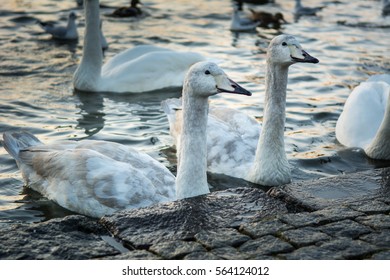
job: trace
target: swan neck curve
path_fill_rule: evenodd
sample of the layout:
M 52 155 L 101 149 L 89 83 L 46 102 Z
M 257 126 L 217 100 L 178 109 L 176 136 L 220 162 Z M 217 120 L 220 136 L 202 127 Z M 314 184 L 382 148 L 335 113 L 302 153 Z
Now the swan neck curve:
M 193 89 L 187 88 L 185 84 L 183 91 L 183 93 L 186 91 L 182 98 L 183 106 L 183 119 L 180 140 L 178 150 L 178 168 L 176 182 L 176 195 L 178 199 L 196 196 L 209 193 L 209 190 L 207 182 L 207 149 L 206 136 L 208 105 L 208 97 L 195 97 L 188 93 Z
M 262 128 L 255 156 L 255 160 L 248 176 L 248 180 L 255 183 L 268 186 L 284 184 L 290 182 L 291 174 L 285 151 L 284 138 L 286 99 L 286 93 L 288 77 L 288 65 L 274 64 L 268 61 L 265 81 L 266 85 L 264 112 Z
M 84 0 L 84 6 L 86 22 L 82 58 L 80 64 L 77 69 L 74 76 L 74 88 L 85 91 L 94 91 L 97 89 L 100 77 L 103 58 L 100 39 L 100 29 L 99 0 Z

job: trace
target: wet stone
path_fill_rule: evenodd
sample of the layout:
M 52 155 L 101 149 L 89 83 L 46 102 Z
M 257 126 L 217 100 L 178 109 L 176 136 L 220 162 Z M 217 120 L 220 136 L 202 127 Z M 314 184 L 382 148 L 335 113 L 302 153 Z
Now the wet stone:
M 212 253 L 208 252 L 204 252 L 196 251 L 198 252 L 193 252 L 189 254 L 184 257 L 184 260 L 220 260 L 221 258 L 217 256 Z
M 360 223 L 371 227 L 375 229 L 390 229 L 390 215 L 380 214 L 376 215 L 373 215 L 360 217 L 356 218 L 356 221 Z
M 250 239 L 250 237 L 246 235 L 240 234 L 237 230 L 229 228 L 216 229 L 218 230 L 207 231 L 203 230 L 195 235 L 196 241 L 200 243 L 209 249 L 213 248 L 229 246 L 237 247 Z
M 384 231 L 372 233 L 365 235 L 360 237 L 360 239 L 374 245 L 378 246 L 379 248 L 386 249 L 390 249 L 390 230 L 384 230 Z
M 371 259 L 376 260 L 390 260 L 390 250 L 386 250 L 388 251 L 383 251 L 376 253 L 371 256 Z
M 183 241 L 171 241 L 169 242 L 164 242 L 154 245 L 150 247 L 150 251 L 160 256 L 165 259 L 180 259 L 189 254 L 189 253 L 201 251 L 206 251 L 205 248 L 198 243 L 191 241 L 187 242 Z
M 328 224 L 318 227 L 318 231 L 319 230 L 329 235 L 336 237 L 347 237 L 355 239 L 356 238 L 364 234 L 366 234 L 372 232 L 372 230 L 368 227 L 351 220 L 347 219 L 348 220 L 343 220 L 341 221 Z
M 319 248 L 322 249 L 333 251 L 338 258 L 339 256 L 344 259 L 358 259 L 363 258 L 372 254 L 378 251 L 377 247 L 361 240 L 353 240 L 349 238 L 343 237 L 337 239 L 326 242 L 320 245 Z
M 385 168 L 381 169 L 375 169 L 342 175 L 329 178 L 317 179 L 295 182 L 271 190 L 270 193 L 272 196 L 277 197 L 289 203 L 293 203 L 307 209 L 314 210 L 318 210 L 337 205 L 354 202 L 359 200 L 382 199 L 388 197 L 387 191 L 390 187 L 388 175 L 390 168 Z
M 168 203 L 159 204 L 144 208 L 134 209 L 117 212 L 110 216 L 103 217 L 100 221 L 116 238 L 129 247 L 133 247 L 137 249 L 146 249 L 155 244 L 162 242 L 178 240 L 193 240 L 196 234 L 203 230 L 208 231 L 212 231 L 221 228 L 227 228 L 238 227 L 242 224 L 253 222 L 268 217 L 287 212 L 287 209 L 283 203 L 269 196 L 263 191 L 258 189 L 242 188 L 237 188 L 212 193 L 207 195 L 200 196 Z
M 294 213 L 281 215 L 280 218 L 283 222 L 293 226 L 296 227 L 303 227 L 307 226 L 316 225 L 320 222 L 319 217 L 310 213 L 302 212 L 304 213 Z
M 113 260 L 157 260 L 162 258 L 152 253 L 145 250 L 133 250 L 135 251 L 131 251 L 113 256 L 110 256 L 102 258 L 102 259 Z
M 320 224 L 339 221 L 342 220 L 347 219 L 351 219 L 360 216 L 364 215 L 364 213 L 353 210 L 345 206 L 335 206 L 312 212 L 311 214 L 316 216 L 317 217 Z
M 217 256 L 221 259 L 229 260 L 242 259 L 249 259 L 250 257 L 249 255 L 238 251 L 236 248 L 226 246 L 228 247 L 223 247 L 214 249 L 210 251 L 212 253 Z
M 336 252 L 336 254 L 334 251 L 314 246 L 310 246 L 306 247 L 303 247 L 296 250 L 290 253 L 278 255 L 285 259 L 290 260 L 327 260 L 342 259 L 341 255 Z
M 372 200 L 368 201 L 362 201 L 349 204 L 349 207 L 357 211 L 363 212 L 367 214 L 375 214 L 387 212 L 390 212 L 390 205 L 378 200 Z
M 293 251 L 294 247 L 290 244 L 276 237 L 269 235 L 253 240 L 249 241 L 240 246 L 239 251 L 250 255 L 264 255 L 281 253 Z
M 290 225 L 286 224 L 281 221 L 277 219 L 273 219 L 271 220 L 267 220 L 243 225 L 240 227 L 240 231 L 253 237 L 253 238 L 257 238 L 266 235 L 274 235 L 279 232 L 285 230 L 291 229 L 293 227 Z
M 331 237 L 328 235 L 319 231 L 315 228 L 311 227 L 306 227 L 304 228 L 294 229 L 282 232 L 281 235 L 282 238 L 295 246 L 300 247 L 301 247 L 317 243 L 317 242 L 329 240 Z
M 80 215 L 72 215 L 61 219 L 53 219 L 45 222 L 34 224 L 4 224 L 0 228 L 0 259 L 60 259 L 64 260 L 71 259 L 75 260 L 100 258 L 106 256 L 119 254 L 120 252 L 104 241 L 100 236 L 109 234 L 106 230 L 94 220 Z

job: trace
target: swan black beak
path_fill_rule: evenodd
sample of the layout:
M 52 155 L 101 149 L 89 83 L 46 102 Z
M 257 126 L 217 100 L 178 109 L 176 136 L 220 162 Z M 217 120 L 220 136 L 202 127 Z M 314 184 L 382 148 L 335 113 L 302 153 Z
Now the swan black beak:
M 221 88 L 217 86 L 217 89 L 218 93 L 225 92 L 227 93 L 238 94 L 250 96 L 253 94 L 251 92 L 242 87 L 238 84 L 232 80 L 231 79 L 227 79 L 229 80 L 231 89 L 229 89 Z
M 319 62 L 319 60 L 317 58 L 313 57 L 306 52 L 307 51 L 302 50 L 302 54 L 303 58 L 298 58 L 291 55 L 291 57 L 294 62 L 307 63 L 314 63 L 314 64 Z

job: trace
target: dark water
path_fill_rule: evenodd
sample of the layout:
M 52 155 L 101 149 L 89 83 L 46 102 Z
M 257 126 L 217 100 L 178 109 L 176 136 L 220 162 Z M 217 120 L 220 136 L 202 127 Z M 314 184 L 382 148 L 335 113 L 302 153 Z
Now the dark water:
M 261 120 L 264 94 L 265 52 L 269 41 L 278 33 L 288 33 L 296 36 L 306 51 L 321 61 L 315 65 L 294 65 L 290 69 L 287 101 L 286 146 L 295 181 L 334 175 L 383 166 L 390 166 L 389 162 L 368 160 L 360 150 L 346 149 L 335 140 L 334 127 L 344 103 L 352 88 L 373 74 L 390 72 L 390 18 L 381 18 L 380 1 L 333 1 L 305 0 L 304 4 L 310 6 L 327 6 L 317 17 L 306 17 L 294 22 L 292 13 L 295 1 L 277 1 L 276 5 L 250 6 L 258 10 L 282 11 L 289 23 L 279 30 L 258 28 L 256 32 L 235 34 L 229 31 L 232 2 L 227 0 L 192 1 L 178 0 L 144 0 L 144 9 L 149 15 L 139 19 L 106 17 L 113 9 L 102 8 L 103 30 L 109 44 L 106 59 L 122 50 L 138 44 L 153 44 L 178 50 L 193 50 L 220 61 L 219 65 L 234 79 L 254 93 L 252 97 L 218 96 L 211 98 L 213 104 L 238 108 Z M 39 1 L 3 0 L 0 11 L 0 132 L 20 128 L 30 131 L 46 142 L 57 140 L 86 138 L 113 141 L 135 147 L 150 154 L 173 170 L 176 163 L 169 136 L 167 119 L 160 108 L 160 102 L 167 98 L 180 95 L 180 90 L 169 90 L 141 96 L 127 95 L 74 93 L 71 84 L 72 75 L 81 57 L 83 32 L 85 24 L 82 10 L 78 9 L 74 1 L 43 0 Z M 20 173 L 11 157 L 1 147 L 0 152 L 0 221 L 38 221 L 66 215 L 68 212 L 34 192 L 24 187 Z M 70 44 L 54 41 L 35 24 L 36 20 L 59 20 L 65 23 L 69 10 L 77 10 L 80 42 Z M 125 1 L 102 1 L 107 5 L 120 7 L 129 3 Z

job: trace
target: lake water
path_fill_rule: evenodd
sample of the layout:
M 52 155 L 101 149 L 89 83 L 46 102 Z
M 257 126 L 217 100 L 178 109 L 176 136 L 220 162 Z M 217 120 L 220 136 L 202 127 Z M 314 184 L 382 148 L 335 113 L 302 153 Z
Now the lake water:
M 373 74 L 390 72 L 390 17 L 382 18 L 380 1 L 331 1 L 307 0 L 302 2 L 308 6 L 326 6 L 316 17 L 302 17 L 295 23 L 292 13 L 295 1 L 276 0 L 276 4 L 260 5 L 244 5 L 244 9 L 251 7 L 257 10 L 281 11 L 289 23 L 279 30 L 259 28 L 253 33 L 231 33 L 229 28 L 233 2 L 226 0 L 192 1 L 186 0 L 143 0 L 145 10 L 149 15 L 136 19 L 107 17 L 113 9 L 105 8 L 101 10 L 104 33 L 109 43 L 106 59 L 125 49 L 140 44 L 153 44 L 178 50 L 190 50 L 199 52 L 208 57 L 216 59 L 228 75 L 253 93 L 252 97 L 220 95 L 211 98 L 212 104 L 234 107 L 254 116 L 261 122 L 264 96 L 265 54 L 269 42 L 276 34 L 285 33 L 295 35 L 305 50 L 320 60 L 319 64 L 303 64 L 290 67 L 287 100 L 287 114 L 285 138 L 288 157 L 292 167 L 294 181 L 328 176 L 385 166 L 390 166 L 390 162 L 369 160 L 358 149 L 346 149 L 336 141 L 334 129 L 346 99 L 353 88 Z M 167 90 L 145 95 L 80 93 L 75 93 L 72 88 L 71 80 L 82 53 L 82 40 L 85 25 L 83 11 L 72 1 L 36 0 L 2 0 L 0 11 L 0 132 L 20 128 L 33 133 L 44 142 L 68 139 L 99 139 L 118 142 L 138 149 L 148 153 L 174 171 L 176 161 L 166 117 L 160 107 L 160 102 L 167 98 L 180 95 L 180 90 Z M 35 222 L 70 214 L 52 202 L 23 186 L 23 182 L 14 160 L 0 147 L 0 222 L 28 221 Z M 78 16 L 80 42 L 70 44 L 54 41 L 35 24 L 36 20 L 60 20 L 65 23 L 70 10 L 75 10 Z M 102 2 L 113 7 L 127 5 L 128 1 L 107 1 Z

